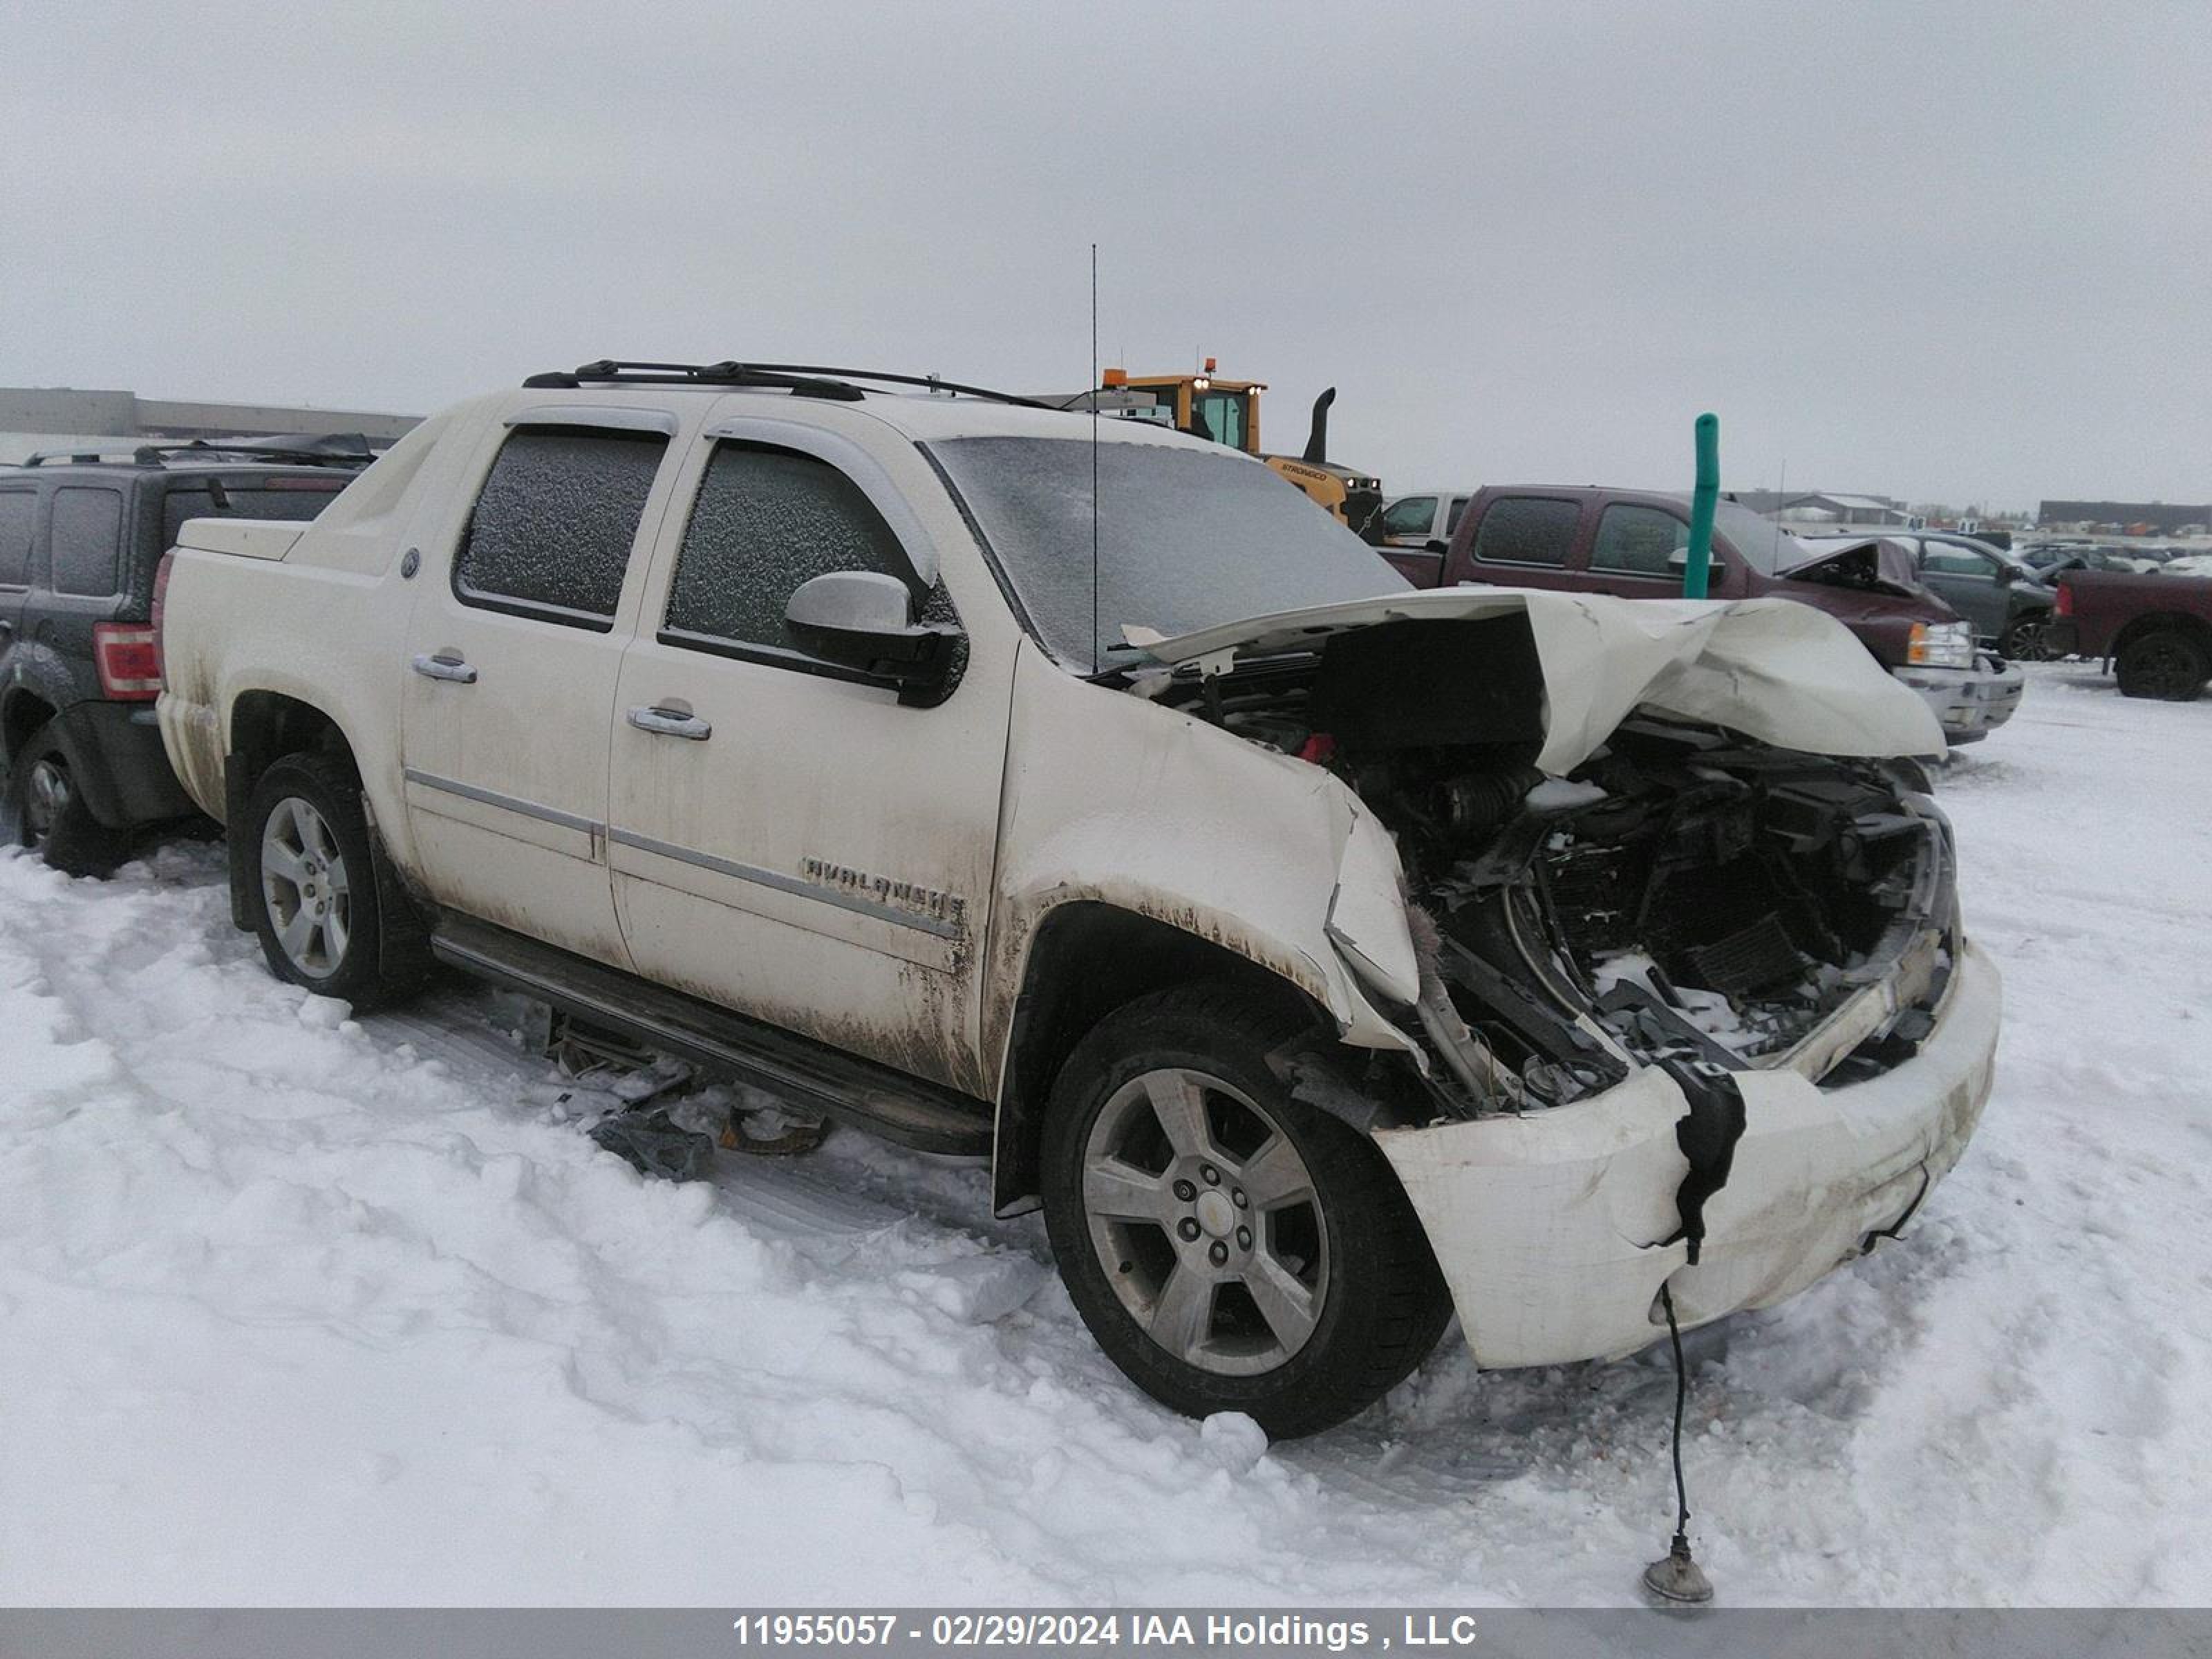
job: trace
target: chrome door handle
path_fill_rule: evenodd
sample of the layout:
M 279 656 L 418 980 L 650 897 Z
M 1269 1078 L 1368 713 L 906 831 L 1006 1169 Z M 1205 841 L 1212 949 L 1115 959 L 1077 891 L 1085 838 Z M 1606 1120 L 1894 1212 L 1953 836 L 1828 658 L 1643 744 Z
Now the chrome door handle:
M 696 741 L 704 741 L 711 736 L 712 726 L 705 719 L 653 706 L 630 708 L 627 716 L 629 724 L 648 733 L 676 737 Z
M 464 684 L 474 684 L 477 678 L 477 671 L 464 660 L 450 656 L 418 654 L 412 659 L 413 672 L 428 678 Z

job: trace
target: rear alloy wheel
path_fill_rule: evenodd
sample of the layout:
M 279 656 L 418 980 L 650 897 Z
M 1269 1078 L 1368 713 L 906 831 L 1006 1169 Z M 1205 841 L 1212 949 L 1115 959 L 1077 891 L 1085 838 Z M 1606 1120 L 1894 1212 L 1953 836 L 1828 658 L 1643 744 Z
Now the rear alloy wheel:
M 1243 1411 L 1277 1439 L 1318 1431 L 1357 1413 L 1401 1379 L 1431 1348 L 1451 1314 L 1449 1296 L 1410 1203 L 1374 1140 L 1291 1094 L 1268 1060 L 1307 1029 L 1296 1010 L 1237 986 L 1186 988 L 1139 1000 L 1109 1015 L 1074 1048 L 1053 1086 L 1042 1146 L 1043 1206 L 1056 1260 L 1077 1309 L 1106 1353 L 1146 1393 L 1188 1416 Z
M 413 949 L 407 941 L 386 939 L 359 781 L 344 761 L 323 754 L 297 753 L 274 763 L 258 781 L 245 821 L 230 826 L 246 858 L 255 928 L 271 972 L 292 982 L 364 1008 L 392 1000 L 419 981 L 410 961 L 392 973 L 391 963 Z
M 343 964 L 351 934 L 350 875 L 335 834 L 313 804 L 295 795 L 278 800 L 263 828 L 260 863 L 264 898 L 277 943 L 293 968 L 312 981 L 327 979 Z
M 2002 637 L 1999 646 L 2001 653 L 2009 659 L 2023 661 L 2044 661 L 2051 659 L 2047 638 L 2050 618 L 2047 614 L 2039 613 L 2016 620 Z
M 9 781 L 10 811 L 21 846 L 37 850 L 49 866 L 72 876 L 107 876 L 128 857 L 133 842 L 130 832 L 109 828 L 96 818 L 78 789 L 68 760 L 49 725 L 33 734 L 25 744 Z
M 2212 679 L 2212 655 L 2197 638 L 2179 629 L 2163 629 L 2144 633 L 2129 642 L 2118 653 L 2116 669 L 2119 690 L 2128 696 L 2176 702 L 2192 702 L 2200 696 L 2208 679 Z

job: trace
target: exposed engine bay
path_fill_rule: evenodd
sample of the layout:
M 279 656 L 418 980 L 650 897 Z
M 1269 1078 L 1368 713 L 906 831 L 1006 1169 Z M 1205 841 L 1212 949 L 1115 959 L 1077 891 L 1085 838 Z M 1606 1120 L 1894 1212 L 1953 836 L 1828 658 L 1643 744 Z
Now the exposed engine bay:
M 1814 1082 L 1856 1082 L 1907 1059 L 1929 1031 L 1954 953 L 1954 903 L 1948 828 L 1913 762 L 1842 759 L 1774 748 L 1713 726 L 1638 713 L 1564 778 L 1548 778 L 1532 764 L 1544 738 L 1545 688 L 1527 629 L 1516 617 L 1375 627 L 1330 639 L 1317 656 L 1271 657 L 1204 678 L 1182 672 L 1152 693 L 1249 739 L 1328 769 L 1352 789 L 1396 839 L 1423 991 L 1409 1018 L 1431 1057 L 1436 1115 L 1455 1117 L 1559 1105 L 1613 1085 L 1639 1065 L 1661 1065 L 1687 1084 L 1753 1067 L 1793 1066 Z

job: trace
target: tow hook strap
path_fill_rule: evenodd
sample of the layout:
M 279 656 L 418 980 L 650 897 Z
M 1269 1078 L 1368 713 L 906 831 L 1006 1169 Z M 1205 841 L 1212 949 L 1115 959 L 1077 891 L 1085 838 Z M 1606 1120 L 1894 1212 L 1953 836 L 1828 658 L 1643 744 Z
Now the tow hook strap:
M 1686 1240 L 1686 1262 L 1698 1264 L 1705 1231 L 1704 1205 L 1729 1180 L 1735 1149 L 1747 1124 L 1745 1104 L 1733 1074 L 1707 1060 L 1662 1059 L 1657 1062 L 1683 1091 L 1690 1109 L 1675 1125 L 1676 1142 L 1690 1166 L 1675 1194 L 1680 1228 L 1666 1243 Z

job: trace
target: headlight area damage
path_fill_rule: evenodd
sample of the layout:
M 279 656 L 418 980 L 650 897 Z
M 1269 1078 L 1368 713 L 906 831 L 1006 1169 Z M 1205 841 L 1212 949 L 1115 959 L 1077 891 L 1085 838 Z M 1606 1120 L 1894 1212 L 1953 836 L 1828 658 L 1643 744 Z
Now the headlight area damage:
M 1153 654 L 1184 666 L 1151 693 L 1334 773 L 1395 842 L 1405 930 L 1388 935 L 1375 900 L 1333 907 L 1329 938 L 1370 998 L 1411 1040 L 1415 1065 L 1370 1064 L 1371 1130 L 1405 1183 L 1451 1287 L 1478 1362 L 1496 1367 L 1616 1356 L 1653 1340 L 1662 1284 L 1686 1324 L 1785 1297 L 1900 1225 L 1957 1156 L 1987 1094 L 1998 1011 L 1996 974 L 1960 933 L 1951 835 L 1912 757 L 1941 750 L 1933 720 L 1829 618 L 1796 605 L 1670 605 L 1469 588 L 1373 602 L 1374 615 L 1270 618 L 1239 643 L 1161 641 Z

